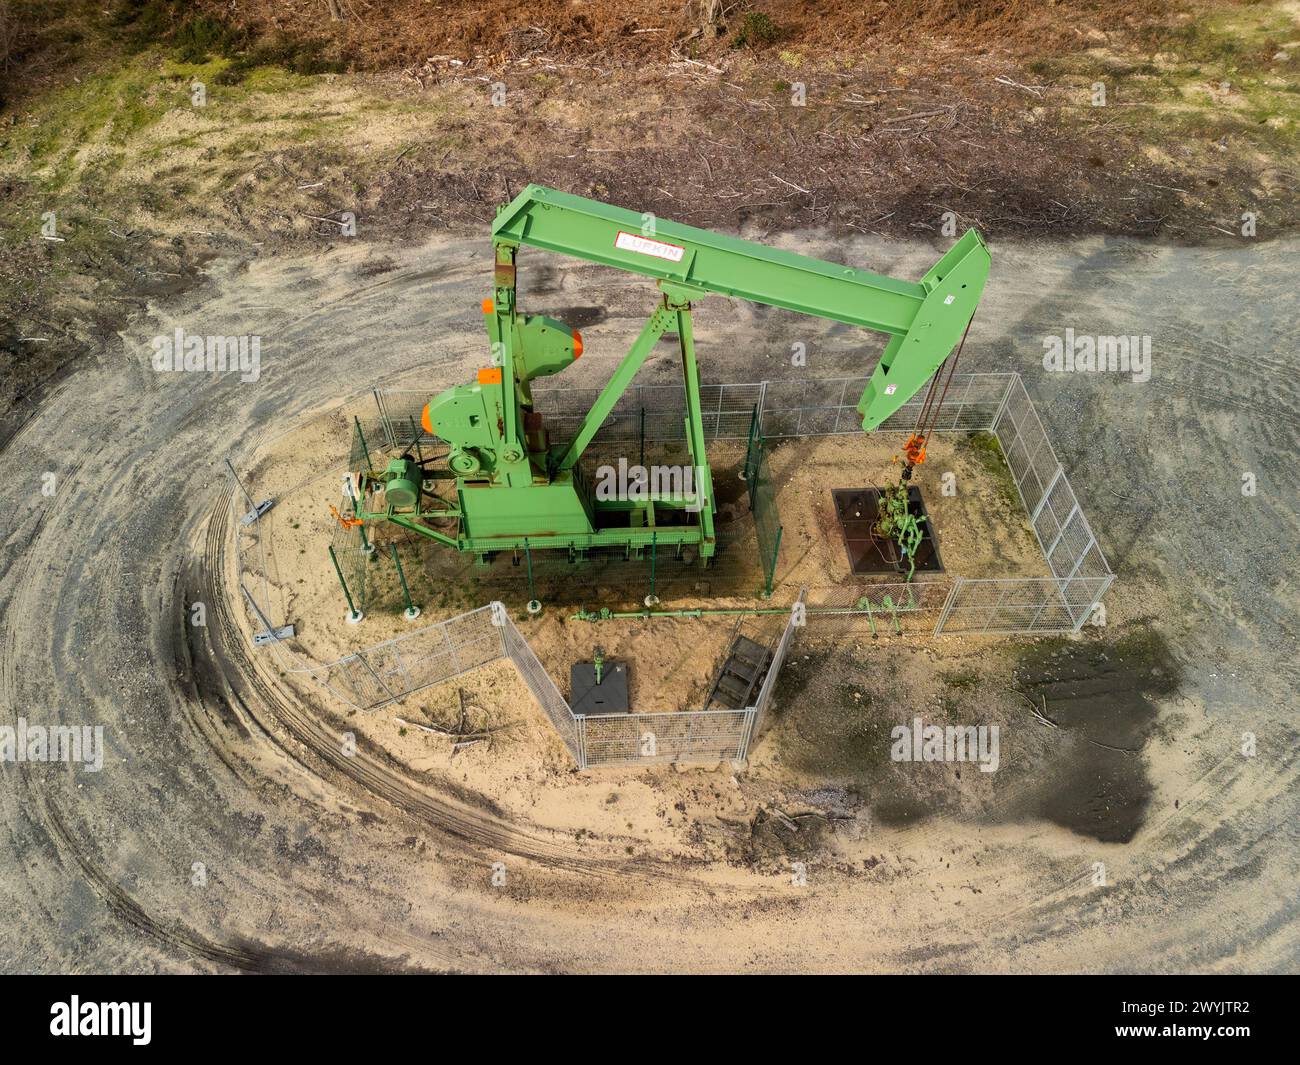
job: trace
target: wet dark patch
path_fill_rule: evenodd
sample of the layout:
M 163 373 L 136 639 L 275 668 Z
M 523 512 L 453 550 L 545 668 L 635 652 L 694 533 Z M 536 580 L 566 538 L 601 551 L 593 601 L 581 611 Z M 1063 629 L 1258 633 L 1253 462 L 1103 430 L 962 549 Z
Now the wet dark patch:
M 605 307 L 587 306 L 572 306 L 549 312 L 549 316 L 557 319 L 563 322 L 571 328 L 580 330 L 605 321 L 608 316 L 608 312 Z
M 920 822 L 939 812 L 939 808 L 915 798 L 890 796 L 883 798 L 872 806 L 872 811 L 877 821 L 883 825 L 893 827 L 900 827 Z
M 747 865 L 770 869 L 784 867 L 787 861 L 814 858 L 824 849 L 830 829 L 828 819 L 819 812 L 805 812 L 790 814 L 774 809 L 759 808 L 749 824 L 749 834 L 741 843 L 737 859 Z
M 789 765 L 815 779 L 848 780 L 871 794 L 890 773 L 890 731 L 894 724 L 884 713 L 872 708 L 873 693 L 846 681 L 830 685 L 818 682 L 835 672 L 843 673 L 843 654 L 821 651 L 791 655 L 783 666 L 776 685 L 776 701 L 786 729 L 782 739 L 782 757 Z M 880 686 L 888 686 L 888 676 L 883 670 L 876 676 Z
M 534 261 L 530 259 L 526 265 L 520 268 L 518 282 L 520 287 L 521 301 L 527 296 L 549 295 L 560 290 L 563 277 L 562 272 L 554 266 Z
M 308 953 L 236 939 L 226 945 L 227 949 L 240 955 L 235 965 L 243 971 L 264 974 L 360 974 L 369 975 L 431 973 L 441 971 L 416 964 L 404 957 L 393 959 L 358 951 L 337 948 Z
M 1152 791 L 1141 752 L 1154 731 L 1157 712 L 1154 700 L 1178 690 L 1178 672 L 1163 636 L 1146 625 L 1114 641 L 1041 645 L 1023 656 L 1013 675 L 1016 687 L 1041 708 L 1046 699 L 1046 716 L 1058 725 L 1062 740 L 1033 771 L 1042 781 L 1014 812 L 1019 815 L 1039 817 L 1103 842 L 1129 842 L 1144 823 Z
M 1143 825 L 1152 794 L 1142 751 L 1151 736 L 1164 734 L 1157 724 L 1156 700 L 1177 690 L 1180 676 L 1164 638 L 1145 623 L 1116 639 L 1054 640 L 1025 649 L 1009 677 L 984 689 L 1004 706 L 1000 769 L 990 777 L 994 790 L 983 817 L 998 822 L 1042 819 L 1103 842 L 1128 842 Z M 979 771 L 974 765 L 933 766 L 934 772 L 918 774 L 890 760 L 891 729 L 904 718 L 898 700 L 923 696 L 899 689 L 890 655 L 865 663 L 846 657 L 842 651 L 801 654 L 795 651 L 780 674 L 775 697 L 783 763 L 814 779 L 848 781 L 869 798 L 873 816 L 882 824 L 906 827 L 961 808 L 966 797 L 963 776 Z M 972 708 L 982 695 L 977 677 L 942 673 L 946 694 L 934 705 L 917 703 L 917 712 L 930 723 L 974 723 Z M 1041 710 L 1045 698 L 1047 716 L 1058 728 L 1033 721 L 1028 701 Z
M 397 263 L 391 256 L 380 255 L 369 258 L 354 268 L 353 273 L 355 277 L 364 279 L 388 273 L 396 269 Z

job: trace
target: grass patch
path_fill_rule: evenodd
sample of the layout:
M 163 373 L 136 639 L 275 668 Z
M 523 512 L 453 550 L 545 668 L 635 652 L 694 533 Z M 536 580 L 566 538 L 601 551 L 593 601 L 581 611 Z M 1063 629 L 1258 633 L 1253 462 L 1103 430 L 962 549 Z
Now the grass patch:
M 978 461 L 983 470 L 994 482 L 999 497 L 1010 507 L 1018 508 L 1020 504 L 1019 492 L 998 439 L 993 433 L 984 431 L 970 433 L 964 440 L 966 448 Z
M 968 691 L 977 688 L 980 682 L 978 674 L 972 670 L 958 670 L 956 671 L 946 671 L 939 674 L 940 680 L 948 687 L 961 691 Z
M 774 43 L 782 37 L 783 31 L 767 14 L 760 12 L 746 12 L 741 19 L 732 41 L 733 48 L 760 48 Z

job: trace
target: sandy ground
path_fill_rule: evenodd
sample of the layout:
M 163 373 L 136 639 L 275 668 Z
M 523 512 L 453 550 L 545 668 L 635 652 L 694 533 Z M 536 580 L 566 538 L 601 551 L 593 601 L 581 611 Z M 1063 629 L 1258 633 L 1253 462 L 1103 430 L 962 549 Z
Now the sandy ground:
M 1118 577 L 1104 627 L 1075 640 L 799 643 L 750 769 L 601 771 L 573 785 L 507 671 L 485 671 L 463 685 L 486 719 L 523 730 L 451 756 L 444 740 L 380 716 L 363 724 L 301 697 L 270 656 L 250 650 L 224 592 L 237 499 L 219 458 L 368 383 L 463 376 L 481 359 L 477 304 L 486 282 L 483 241 L 387 248 L 378 274 L 358 246 L 305 258 L 214 261 L 196 293 L 152 304 L 146 317 L 52 389 L 4 450 L 0 694 L 5 720 L 104 724 L 108 751 L 102 773 L 46 764 L 4 765 L 1 967 L 14 970 L 981 970 L 1292 970 L 1296 968 L 1295 586 L 1297 409 L 1289 242 L 1213 251 L 1093 239 L 1071 244 L 997 244 L 987 302 L 968 343 L 962 368 L 1022 371 Z M 812 335 L 810 373 L 856 372 L 873 358 L 858 336 L 715 299 L 699 311 L 700 358 L 728 380 L 784 375 L 791 336 Z M 546 270 L 551 284 L 528 308 L 560 316 L 575 306 L 600 307 L 575 384 L 599 383 L 653 299 L 643 285 L 536 255 L 521 274 L 525 294 Z M 912 716 L 1005 726 L 1001 769 L 885 761 L 881 731 Z M 255 385 L 209 375 L 157 376 L 148 365 L 149 338 L 176 328 L 264 336 L 263 375 Z M 1152 334 L 1157 348 L 1152 381 L 1044 373 L 1041 338 L 1070 325 L 1080 332 Z M 807 232 L 783 243 L 905 277 L 920 275 L 935 249 L 873 240 L 833 243 Z M 459 696 L 442 688 L 417 707 L 423 722 L 446 721 Z M 674 360 L 662 355 L 645 368 L 648 380 L 671 380 Z M 1040 696 L 1056 728 L 1034 721 L 1027 706 Z M 510 773 L 491 779 L 472 770 L 493 757 Z M 196 602 L 207 605 L 207 626 L 190 625 Z M 806 865 L 806 886 L 790 882 L 794 861 Z M 1256 495 L 1242 496 L 1242 473 L 1255 474 Z
M 636 610 L 649 590 L 649 563 L 618 561 L 599 567 L 573 566 L 561 555 L 538 552 L 535 563 L 543 613 L 533 617 L 523 608 L 530 597 L 525 568 L 499 558 L 490 570 L 397 527 L 372 526 L 367 536 L 376 551 L 360 557 L 356 532 L 343 533 L 330 508 L 339 505 L 340 479 L 347 466 L 355 412 L 366 418 L 372 401 L 367 393 L 326 412 L 308 416 L 249 455 L 235 456 L 243 485 L 255 500 L 275 500 L 258 525 L 237 529 L 239 578 L 270 618 L 295 626 L 295 638 L 279 651 L 290 672 L 312 669 L 497 600 L 506 603 L 538 657 L 567 695 L 570 666 L 591 659 L 595 648 L 629 663 L 632 707 L 645 713 L 702 707 L 739 625 L 773 643 L 771 618 L 622 619 L 599 626 L 574 618 L 575 610 L 605 606 Z M 783 533 L 773 594 L 761 599 L 763 577 L 754 528 L 739 473 L 745 450 L 737 441 L 716 441 L 709 450 L 719 498 L 736 499 L 719 510 L 720 527 L 728 542 L 718 563 L 707 569 L 665 557 L 655 570 L 661 609 L 722 606 L 731 609 L 788 607 L 803 589 L 810 603 L 835 602 L 846 587 L 866 593 L 873 582 L 898 582 L 898 573 L 854 578 L 830 494 L 836 489 L 893 483 L 898 479 L 898 432 L 777 441 L 770 463 Z M 921 487 L 946 568 L 921 578 L 1051 576 L 1004 466 L 1000 476 L 974 455 L 971 434 L 937 434 L 913 482 Z M 345 599 L 327 551 L 332 542 L 337 546 L 351 593 L 366 615 L 360 625 L 347 624 Z M 398 550 L 418 617 L 405 618 L 405 600 L 390 551 Z M 637 463 L 635 449 L 608 447 L 590 461 L 616 463 L 618 457 Z M 951 474 L 955 495 L 944 495 L 941 481 Z M 371 460 L 382 466 L 381 442 L 376 439 Z M 244 620 L 256 630 L 262 627 L 251 613 Z

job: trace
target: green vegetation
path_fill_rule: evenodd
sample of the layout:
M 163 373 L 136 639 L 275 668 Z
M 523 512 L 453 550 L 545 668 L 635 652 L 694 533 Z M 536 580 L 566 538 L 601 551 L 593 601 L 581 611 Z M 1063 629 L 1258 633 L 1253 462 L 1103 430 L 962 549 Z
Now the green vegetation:
M 957 671 L 944 671 L 939 674 L 939 678 L 947 686 L 962 691 L 974 690 L 979 685 L 979 676 L 974 670 L 959 670 Z
M 1076 122 L 1085 130 L 1095 125 L 1100 115 L 1090 105 L 1091 84 L 1099 81 L 1107 86 L 1109 103 L 1124 107 L 1118 120 L 1123 129 L 1150 143 L 1198 144 L 1208 153 L 1227 149 L 1227 137 L 1276 157 L 1288 157 L 1296 152 L 1296 130 L 1300 117 L 1300 86 L 1295 75 L 1300 61 L 1300 23 L 1284 4 L 1254 2 L 1202 13 L 1188 21 L 1176 22 L 1148 31 L 1138 42 L 1144 53 L 1116 55 L 1102 49 L 1034 60 L 1026 68 L 1038 78 L 1078 88 Z
M 736 48 L 748 47 L 757 48 L 772 44 L 782 37 L 782 30 L 767 14 L 760 12 L 747 12 L 740 18 L 740 24 L 732 40 L 732 46 Z
M 209 14 L 194 14 L 183 0 L 119 0 L 110 17 L 110 26 L 129 50 L 137 52 L 161 50 L 166 57 L 181 63 L 204 65 L 215 59 L 225 60 L 219 78 L 223 84 L 239 83 L 250 71 L 273 66 L 300 76 L 343 71 L 347 65 L 341 61 L 324 57 L 329 42 L 322 38 L 291 39 L 281 35 L 256 40 L 221 17 Z
M 968 450 L 979 462 L 984 470 L 994 482 L 999 496 L 1007 505 L 1013 508 L 1019 507 L 1020 503 L 1017 487 L 997 437 L 992 432 L 981 431 L 968 434 L 963 440 Z

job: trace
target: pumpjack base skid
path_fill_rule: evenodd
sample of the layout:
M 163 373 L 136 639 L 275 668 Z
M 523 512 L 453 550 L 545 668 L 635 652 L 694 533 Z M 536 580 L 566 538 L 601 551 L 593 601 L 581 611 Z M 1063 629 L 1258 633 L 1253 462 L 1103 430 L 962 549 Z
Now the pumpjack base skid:
M 485 556 L 502 552 L 564 550 L 572 554 L 598 548 L 625 547 L 633 558 L 652 550 L 675 550 L 695 546 L 704 565 L 717 551 L 716 539 L 708 534 L 702 524 L 694 524 L 695 514 L 678 507 L 629 508 L 624 501 L 607 505 L 597 504 L 591 512 L 595 530 L 558 532 L 540 527 L 536 532 L 529 532 L 521 514 L 507 514 L 502 520 L 513 525 L 512 532 L 493 535 L 473 535 L 475 524 L 493 524 L 452 509 L 407 514 L 391 506 L 379 512 L 359 508 L 356 517 L 366 524 L 387 522 L 464 553 Z M 424 523 L 428 520 L 455 520 L 460 528 L 454 533 L 443 532 Z M 500 501 L 508 495 L 516 503 L 521 497 L 518 491 L 511 493 L 492 492 L 487 498 Z M 584 520 L 580 509 L 574 524 L 582 525 Z M 601 527 L 603 518 L 610 521 L 609 527 Z M 367 479 L 362 476 L 363 498 Z

